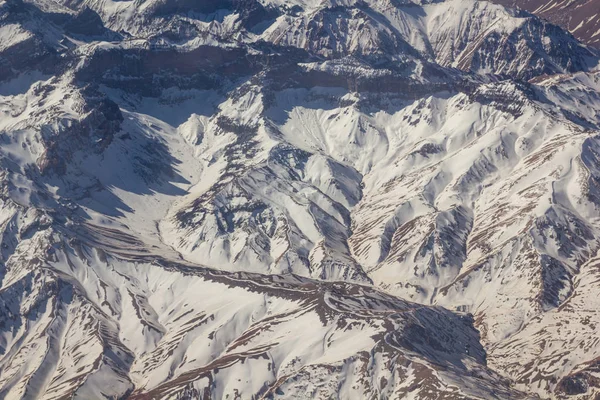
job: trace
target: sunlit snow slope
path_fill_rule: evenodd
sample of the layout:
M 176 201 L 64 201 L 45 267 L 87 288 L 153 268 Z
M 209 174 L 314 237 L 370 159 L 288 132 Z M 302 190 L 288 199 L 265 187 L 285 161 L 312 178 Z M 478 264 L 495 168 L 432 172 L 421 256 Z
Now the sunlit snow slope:
M 481 1 L 161 0 L 136 1 L 86 0 L 0 0 L 0 399 L 219 399 L 223 398 L 350 399 L 468 399 L 595 398 L 600 395 L 600 303 L 600 78 L 598 54 L 558 27 L 525 12 Z

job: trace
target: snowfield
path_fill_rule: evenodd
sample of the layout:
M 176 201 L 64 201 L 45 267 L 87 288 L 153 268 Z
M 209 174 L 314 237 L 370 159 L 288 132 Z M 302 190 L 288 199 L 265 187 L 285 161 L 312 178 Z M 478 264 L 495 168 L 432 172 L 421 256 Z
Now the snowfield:
M 599 283 L 600 247 L 600 78 L 598 53 L 558 27 L 525 12 L 482 1 L 371 0 L 367 1 L 185 0 L 118 1 L 0 0 L 0 398 L 13 399 L 272 399 L 445 399 L 594 399 L 600 395 Z

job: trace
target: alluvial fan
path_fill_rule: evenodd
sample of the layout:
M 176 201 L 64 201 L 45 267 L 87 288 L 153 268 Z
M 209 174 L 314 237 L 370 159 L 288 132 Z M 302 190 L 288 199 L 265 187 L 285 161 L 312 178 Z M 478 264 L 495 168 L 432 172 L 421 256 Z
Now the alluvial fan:
M 0 399 L 493 399 L 600 398 L 600 91 L 599 53 L 556 25 L 524 11 L 476 0 L 8 0 L 0 0 Z

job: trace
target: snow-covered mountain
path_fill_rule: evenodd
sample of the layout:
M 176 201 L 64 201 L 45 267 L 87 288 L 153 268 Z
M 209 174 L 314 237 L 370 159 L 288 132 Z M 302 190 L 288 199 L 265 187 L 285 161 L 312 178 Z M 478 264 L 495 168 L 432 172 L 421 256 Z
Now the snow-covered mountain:
M 600 47 L 600 2 L 597 0 L 583 0 L 579 1 L 571 0 L 494 0 L 494 2 L 511 7 L 515 7 L 530 11 L 563 27 L 571 32 L 581 41 L 595 47 Z
M 590 398 L 600 395 L 600 343 L 597 332 L 600 291 L 600 78 L 598 53 L 558 27 L 528 13 L 474 0 L 334 0 L 129 1 L 93 0 L 1 0 L 0 15 L 0 398 L 12 399 L 389 398 L 473 399 Z

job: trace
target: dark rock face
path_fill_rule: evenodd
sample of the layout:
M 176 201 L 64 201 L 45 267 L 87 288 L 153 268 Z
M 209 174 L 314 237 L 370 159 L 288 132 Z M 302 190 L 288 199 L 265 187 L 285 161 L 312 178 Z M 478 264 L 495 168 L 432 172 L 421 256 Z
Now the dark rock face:
M 558 390 L 569 396 L 579 395 L 587 392 L 588 388 L 588 385 L 583 374 L 580 374 L 567 377 L 562 380 L 561 381 L 558 386 Z
M 55 173 L 60 175 L 65 173 L 68 163 L 77 151 L 89 151 L 101 154 L 112 142 L 115 134 L 119 132 L 121 124 L 124 118 L 117 104 L 105 97 L 100 97 L 98 93 L 94 93 L 92 89 L 83 90 L 84 95 L 88 94 L 87 101 L 81 111 L 86 117 L 78 121 L 71 121 L 67 124 L 55 128 L 43 125 L 41 134 L 46 147 L 46 151 L 38 162 L 39 169 L 42 174 Z
M 257 65 L 253 65 L 243 49 L 227 49 L 211 46 L 203 46 L 192 51 L 184 52 L 169 49 L 127 50 L 99 50 L 89 60 L 86 66 L 78 72 L 78 78 L 82 81 L 90 81 L 147 95 L 156 96 L 165 88 L 171 87 L 209 89 L 220 87 L 225 77 L 230 79 L 249 74 L 257 70 Z
M 230 10 L 234 3 L 232 0 L 202 0 L 198 1 L 194 0 L 164 0 L 164 1 L 157 3 L 154 9 L 154 15 L 165 15 L 178 13 L 182 13 L 186 14 L 190 12 L 207 13 L 212 13 L 221 9 L 226 10 Z
M 98 14 L 90 8 L 86 7 L 73 18 L 64 25 L 66 30 L 74 34 L 93 36 L 101 36 L 107 32 L 102 20 Z
M 485 60 L 489 55 L 500 54 L 506 55 L 504 59 L 509 59 L 517 57 L 520 51 L 518 43 L 523 40 L 529 43 L 542 54 L 546 54 L 551 58 L 532 57 L 523 72 L 519 74 L 522 79 L 530 79 L 536 76 L 555 73 L 556 63 L 563 65 L 568 72 L 573 72 L 585 69 L 595 57 L 592 52 L 580 51 L 578 43 L 565 36 L 563 31 L 560 27 L 535 19 L 530 19 L 519 29 L 513 32 L 507 40 L 498 40 L 498 35 L 487 40 L 483 48 L 476 53 L 472 61 L 475 67 L 479 66 L 494 65 L 494 60 Z M 545 38 L 562 38 L 545 42 Z
M 187 15 L 194 13 L 210 14 L 219 11 L 224 11 L 230 13 L 239 13 L 242 21 L 245 28 L 249 29 L 269 19 L 276 17 L 279 13 L 274 9 L 267 9 L 261 3 L 256 0 L 203 0 L 199 1 L 195 0 L 165 0 L 155 5 L 150 17 L 164 17 L 172 15 Z
M 560 380 L 557 386 L 557 392 L 568 396 L 575 396 L 585 394 L 599 388 L 600 386 L 600 380 L 596 375 L 600 369 L 600 362 L 597 361 L 591 364 L 588 368 L 580 372 L 572 374 Z M 597 400 L 598 395 L 593 398 Z
M 33 37 L 12 47 L 0 53 L 0 81 L 9 79 L 16 76 L 22 71 L 32 69 L 36 69 L 46 73 L 53 71 L 61 61 L 57 51 L 47 46 L 38 38 Z
M 583 42 L 595 47 L 600 48 L 600 35 L 596 34 L 600 31 L 600 0 L 594 0 L 570 1 L 568 0 L 493 0 L 494 2 L 511 7 L 518 7 L 536 14 L 572 32 L 574 36 Z

